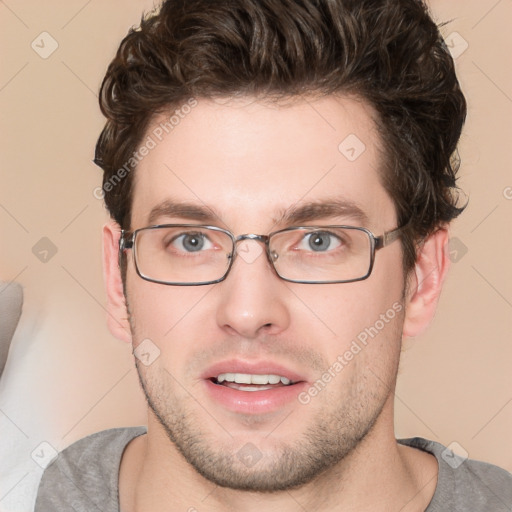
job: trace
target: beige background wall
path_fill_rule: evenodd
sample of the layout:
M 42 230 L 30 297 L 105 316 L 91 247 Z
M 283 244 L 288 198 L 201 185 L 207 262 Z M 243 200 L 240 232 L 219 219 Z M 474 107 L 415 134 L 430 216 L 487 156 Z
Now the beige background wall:
M 95 141 L 104 122 L 97 107 L 97 93 L 104 71 L 123 34 L 153 2 L 138 0 L 85 0 L 62 1 L 6 0 L 0 2 L 1 67 L 0 72 L 1 146 L 0 213 L 0 280 L 17 280 L 24 285 L 26 299 L 23 316 L 0 387 L 0 510 L 20 510 L 31 495 L 41 470 L 31 452 L 49 454 L 52 446 L 59 450 L 86 434 L 109 427 L 145 423 L 144 406 L 129 348 L 111 336 L 105 326 L 105 297 L 102 280 L 100 231 L 106 216 L 101 202 L 92 193 L 100 183 L 100 171 L 91 163 Z M 397 437 L 422 436 L 448 444 L 456 441 L 472 458 L 488 460 L 512 471 L 512 337 L 512 174 L 510 166 L 512 147 L 511 0 L 434 0 L 430 3 L 438 20 L 454 20 L 443 29 L 449 45 L 458 53 L 457 66 L 469 103 L 469 118 L 461 146 L 461 184 L 471 198 L 468 209 L 452 228 L 452 267 L 434 324 L 424 336 L 406 342 L 396 397 L 396 425 Z M 58 47 L 50 56 L 46 55 L 56 43 Z

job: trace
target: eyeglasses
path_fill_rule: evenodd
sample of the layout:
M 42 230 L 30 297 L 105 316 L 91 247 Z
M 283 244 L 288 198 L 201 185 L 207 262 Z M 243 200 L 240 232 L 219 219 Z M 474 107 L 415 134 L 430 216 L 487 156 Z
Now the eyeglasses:
M 148 281 L 167 285 L 194 286 L 218 283 L 226 278 L 238 253 L 236 248 L 238 243 L 245 240 L 253 240 L 264 244 L 268 261 L 281 279 L 291 282 L 309 284 L 345 283 L 363 280 L 370 276 L 374 263 L 376 251 L 385 247 L 400 237 L 404 228 L 400 227 L 376 237 L 367 228 L 348 226 L 315 226 L 291 227 L 274 232 L 268 235 L 246 234 L 235 237 L 231 232 L 215 226 L 184 224 L 168 224 L 145 227 L 131 232 L 122 231 L 119 243 L 120 264 L 126 249 L 133 249 L 135 267 L 139 276 Z

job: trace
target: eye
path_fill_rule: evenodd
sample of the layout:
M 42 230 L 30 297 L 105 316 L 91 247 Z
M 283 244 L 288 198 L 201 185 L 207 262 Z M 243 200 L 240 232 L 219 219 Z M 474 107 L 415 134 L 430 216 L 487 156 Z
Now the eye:
M 190 233 L 184 233 L 177 236 L 172 239 L 171 244 L 172 246 L 180 251 L 189 252 L 197 252 L 213 248 L 213 244 L 208 238 L 207 236 L 202 233 L 196 232 Z
M 342 245 L 342 240 L 332 232 L 324 231 L 316 231 L 311 233 L 307 233 L 298 245 L 298 249 L 303 250 L 310 250 L 316 252 L 324 252 L 338 248 Z

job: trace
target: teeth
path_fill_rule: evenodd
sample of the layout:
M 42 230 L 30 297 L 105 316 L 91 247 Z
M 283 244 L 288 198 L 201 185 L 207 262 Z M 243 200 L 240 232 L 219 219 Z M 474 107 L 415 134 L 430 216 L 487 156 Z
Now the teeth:
M 287 377 L 271 374 L 268 375 L 264 374 L 253 374 L 231 373 L 224 373 L 218 375 L 217 380 L 220 383 L 225 382 L 232 382 L 240 384 L 253 384 L 260 385 L 277 384 L 280 382 L 285 385 L 288 385 L 292 382 Z

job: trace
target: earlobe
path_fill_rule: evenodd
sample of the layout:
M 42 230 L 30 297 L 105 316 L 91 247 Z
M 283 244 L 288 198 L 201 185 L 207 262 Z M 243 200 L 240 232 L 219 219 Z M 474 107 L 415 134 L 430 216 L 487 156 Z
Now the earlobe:
M 449 233 L 445 227 L 439 229 L 427 238 L 419 248 L 415 266 L 409 275 L 408 286 L 406 293 L 406 310 L 403 329 L 403 337 L 414 337 L 425 331 L 434 316 L 444 280 L 449 267 L 448 248 Z
M 110 332 L 117 338 L 131 344 L 131 334 L 125 297 L 123 291 L 123 285 L 118 260 L 118 254 L 119 240 L 121 232 L 120 227 L 116 222 L 111 221 L 103 227 L 103 266 L 104 278 L 107 295 L 107 309 L 108 315 L 107 322 Z

